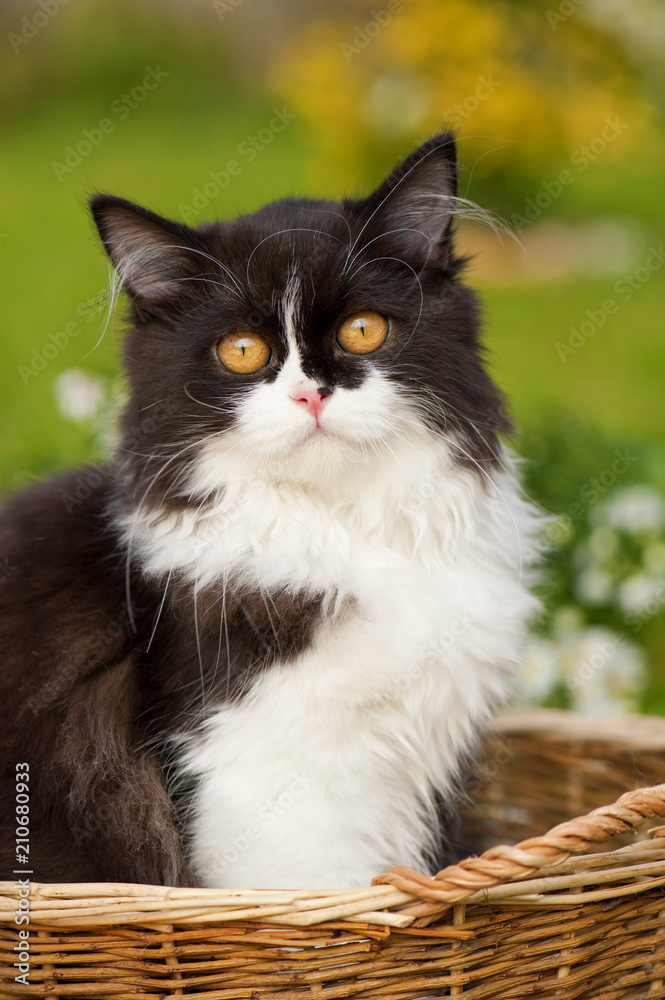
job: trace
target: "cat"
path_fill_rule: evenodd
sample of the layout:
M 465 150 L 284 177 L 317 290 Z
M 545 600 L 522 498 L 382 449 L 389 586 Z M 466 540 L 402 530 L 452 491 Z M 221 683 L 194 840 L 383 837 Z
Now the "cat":
M 30 779 L 30 867 L 37 881 L 107 881 L 279 889 L 363 886 L 395 863 L 433 871 L 447 859 L 465 769 L 520 657 L 527 621 L 538 605 L 530 590 L 539 517 L 521 493 L 513 459 L 498 437 L 512 431 L 503 398 L 483 366 L 477 295 L 460 280 L 466 261 L 455 251 L 455 221 L 461 210 L 454 136 L 443 132 L 418 147 L 369 196 L 339 201 L 283 199 L 235 220 L 189 228 L 115 196 L 96 195 L 91 213 L 131 309 L 123 356 L 130 390 L 114 459 L 31 487 L 6 501 L 0 520 L 0 558 L 10 570 L 0 585 L 1 723 L 4 736 L 0 878 L 13 878 L 15 765 L 28 764 Z

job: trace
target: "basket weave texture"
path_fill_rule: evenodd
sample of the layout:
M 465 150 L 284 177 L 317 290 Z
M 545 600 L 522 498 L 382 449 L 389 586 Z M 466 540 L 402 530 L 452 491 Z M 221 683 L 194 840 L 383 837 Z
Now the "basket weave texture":
M 29 986 L 15 982 L 17 894 L 11 882 L 0 883 L 0 997 L 80 998 L 84 1000 L 185 997 L 196 1000 L 377 998 L 399 1000 L 462 996 L 469 1000 L 528 997 L 597 1000 L 665 996 L 665 783 L 665 720 L 642 717 L 596 720 L 547 710 L 504 716 L 478 768 L 466 825 L 474 849 L 484 851 L 429 877 L 402 867 L 390 870 L 365 889 L 325 891 L 200 890 L 117 884 L 31 884 Z

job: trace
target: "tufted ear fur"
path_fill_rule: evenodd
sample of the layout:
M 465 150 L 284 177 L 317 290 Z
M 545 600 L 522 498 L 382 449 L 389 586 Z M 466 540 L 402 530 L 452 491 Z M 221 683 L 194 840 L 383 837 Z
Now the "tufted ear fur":
M 359 203 L 367 217 L 366 232 L 368 239 L 385 238 L 400 256 L 420 267 L 430 263 L 446 264 L 450 253 L 451 230 L 457 187 L 456 145 L 452 133 L 442 133 L 428 140 L 406 158 L 387 178 L 374 193 Z
M 124 199 L 108 195 L 98 195 L 91 200 L 91 211 L 103 243 L 113 265 L 120 277 L 124 288 L 141 311 L 159 311 L 160 304 L 171 304 L 183 291 L 183 285 L 196 276 L 213 270 L 214 266 L 207 256 L 197 233 L 185 225 L 167 220 L 152 212 Z

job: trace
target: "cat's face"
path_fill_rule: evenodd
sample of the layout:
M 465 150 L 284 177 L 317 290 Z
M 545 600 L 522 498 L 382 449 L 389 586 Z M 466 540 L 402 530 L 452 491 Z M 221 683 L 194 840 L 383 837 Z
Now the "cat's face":
M 110 256 L 132 301 L 133 327 L 124 352 L 132 393 L 124 428 L 129 439 L 125 457 L 133 478 L 158 501 L 196 502 L 234 477 L 259 476 L 286 477 L 309 486 L 330 484 L 343 470 L 367 468 L 398 442 L 432 434 L 455 442 L 475 460 L 491 460 L 497 430 L 507 429 L 507 422 L 498 393 L 482 368 L 478 355 L 476 302 L 472 292 L 459 282 L 451 232 L 455 203 L 455 156 L 453 139 L 446 134 L 417 149 L 369 198 L 340 202 L 284 200 L 230 223 L 217 223 L 194 230 L 163 219 L 120 199 L 103 196 L 93 199 L 93 213 Z M 154 418 L 138 449 L 131 434 L 153 410 Z

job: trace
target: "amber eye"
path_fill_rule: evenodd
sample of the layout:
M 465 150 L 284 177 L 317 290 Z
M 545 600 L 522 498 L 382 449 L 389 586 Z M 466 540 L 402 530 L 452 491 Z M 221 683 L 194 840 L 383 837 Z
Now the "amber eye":
M 217 348 L 220 359 L 226 368 L 235 373 L 248 374 L 255 373 L 267 365 L 271 357 L 271 349 L 264 339 L 257 334 L 245 332 L 226 335 L 219 343 Z
M 352 354 L 368 354 L 377 349 L 385 341 L 388 331 L 388 324 L 385 318 L 376 312 L 368 311 L 351 317 L 344 322 L 339 329 L 337 336 L 337 340 L 342 349 Z

